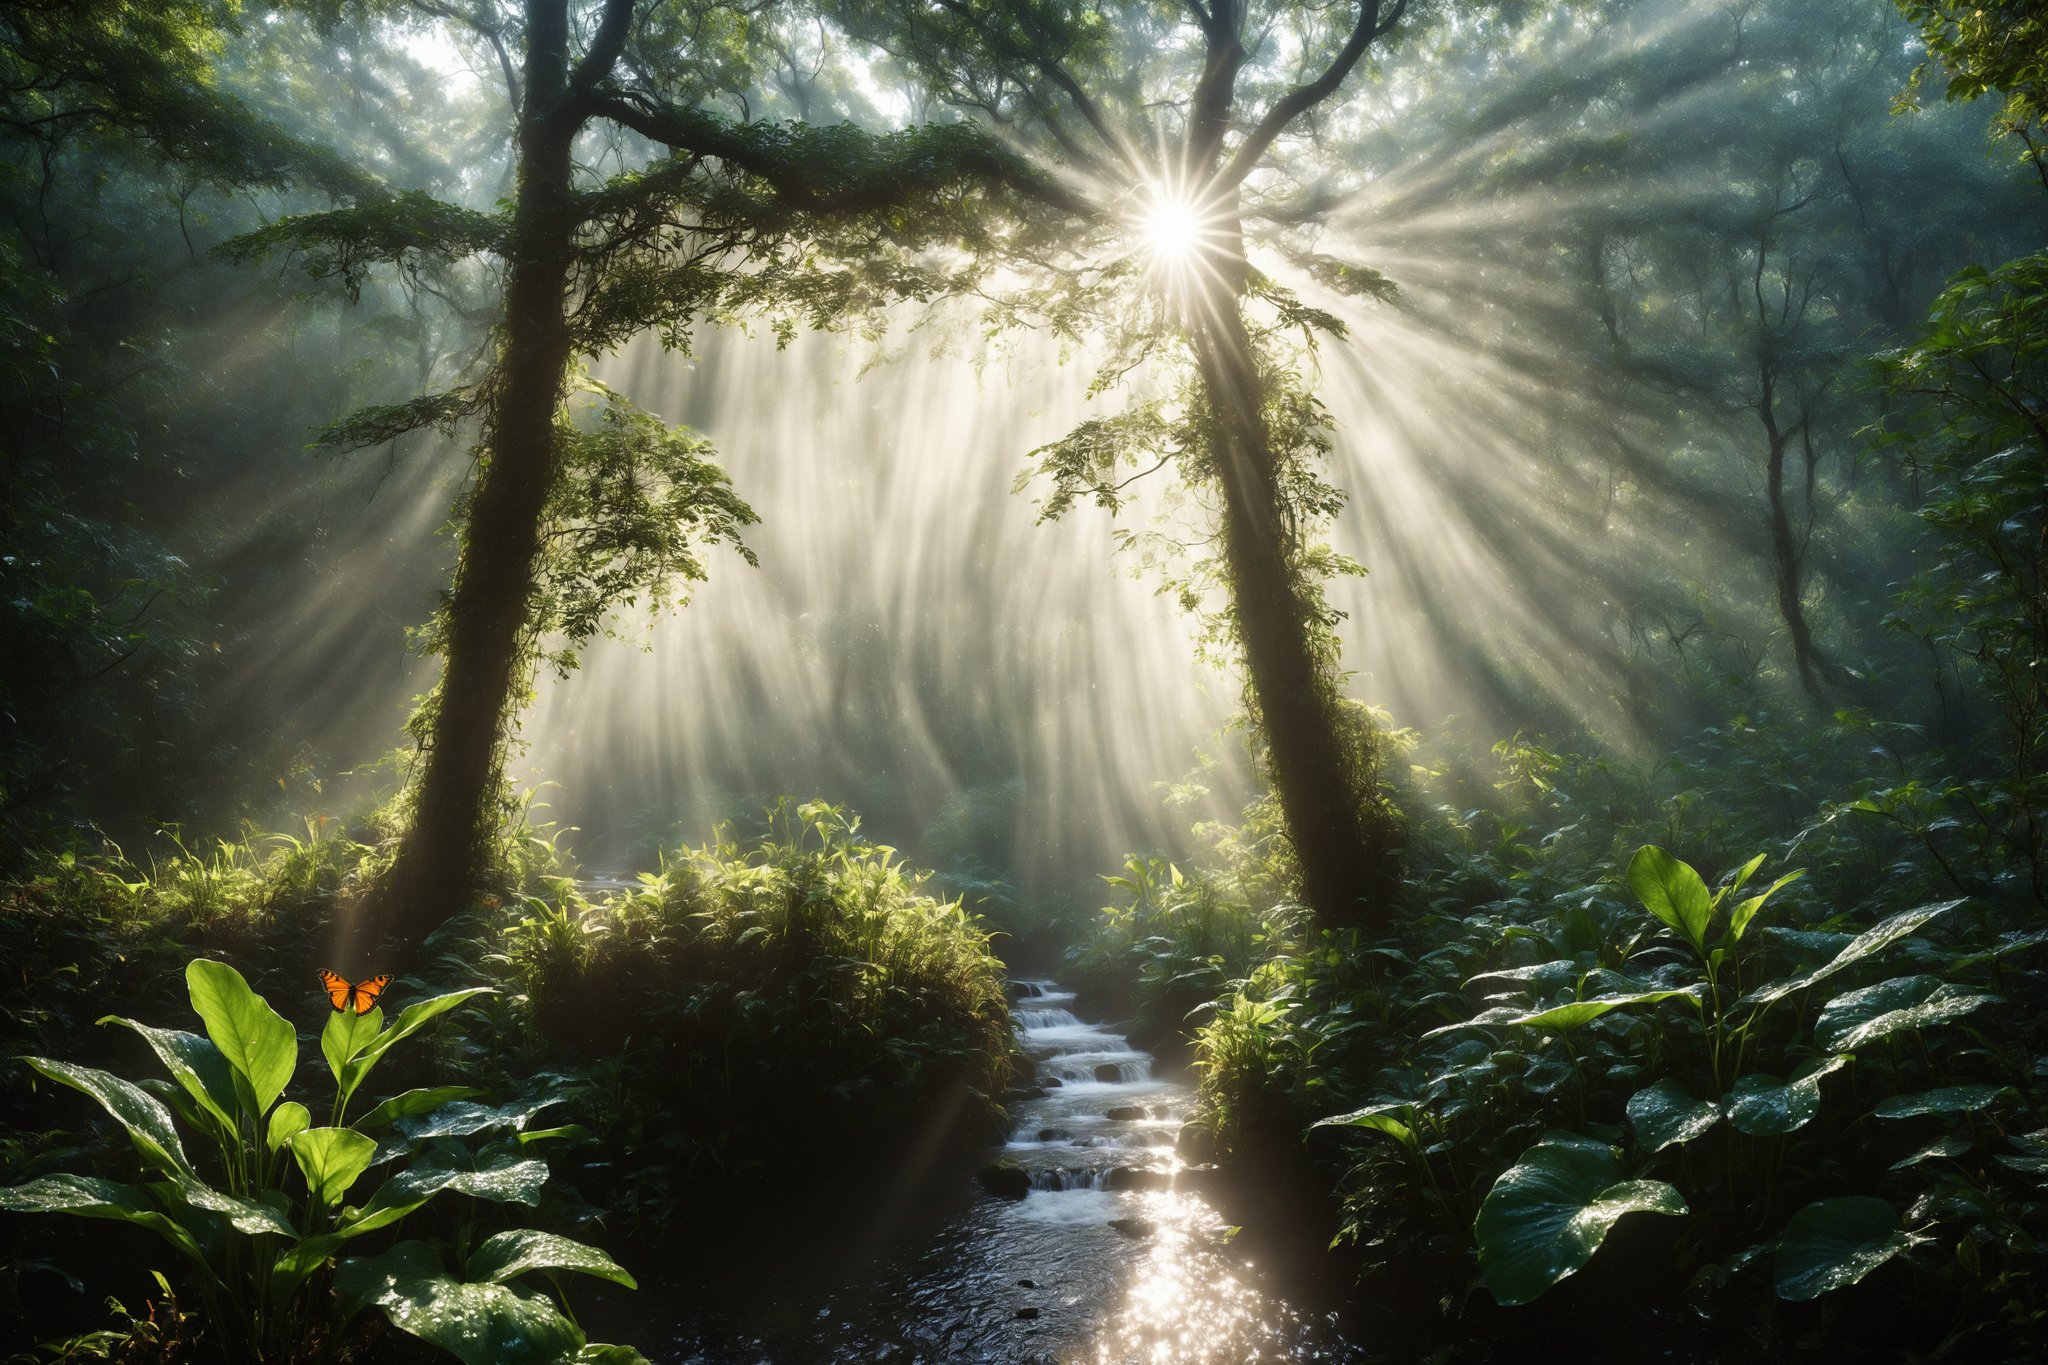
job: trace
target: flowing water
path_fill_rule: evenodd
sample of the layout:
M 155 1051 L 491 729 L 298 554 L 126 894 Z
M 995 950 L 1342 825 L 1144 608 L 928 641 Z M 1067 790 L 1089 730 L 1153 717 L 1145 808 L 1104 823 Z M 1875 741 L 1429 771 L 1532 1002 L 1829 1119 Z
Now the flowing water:
M 994 1365 L 1148 1362 L 1196 1365 L 1348 1360 L 1360 1355 L 1325 1318 L 1297 1309 L 1229 1244 L 1230 1229 L 1195 1186 L 1205 1173 L 1176 1156 L 1174 1139 L 1194 1100 L 1187 1085 L 1153 1075 L 1152 1058 L 1101 1024 L 1081 1022 L 1071 1010 L 1074 997 L 1049 981 L 1018 981 L 1014 1015 L 1023 1048 L 1037 1061 L 1045 1094 L 1010 1105 L 1014 1131 L 995 1158 L 1022 1171 L 1029 1190 L 1016 1199 L 979 1189 L 964 1175 L 937 1217 L 857 1257 L 836 1259 L 824 1270 L 791 1263 L 673 1328 L 666 1341 L 637 1342 L 659 1365 L 810 1365 L 814 1362 L 990 1362 Z M 852 1230 L 827 1227 L 810 1237 L 848 1237 Z

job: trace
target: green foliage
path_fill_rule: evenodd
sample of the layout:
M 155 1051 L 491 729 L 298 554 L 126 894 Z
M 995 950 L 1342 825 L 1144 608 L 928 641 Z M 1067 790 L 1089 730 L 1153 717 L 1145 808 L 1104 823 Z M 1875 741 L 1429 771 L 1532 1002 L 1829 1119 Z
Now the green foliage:
M 189 1262 L 184 1268 L 206 1309 L 212 1349 L 221 1359 L 298 1359 L 330 1346 L 356 1308 L 376 1303 L 400 1328 L 474 1362 L 462 1346 L 471 1339 L 548 1341 L 555 1349 L 519 1359 L 560 1360 L 583 1347 L 582 1333 L 546 1296 L 503 1283 L 535 1270 L 577 1269 L 632 1285 L 600 1251 L 539 1233 L 502 1233 L 477 1249 L 464 1279 L 439 1267 L 440 1247 L 410 1241 L 377 1256 L 341 1260 L 333 1275 L 349 1311 L 337 1314 L 324 1290 L 323 1272 L 354 1239 L 399 1223 L 447 1190 L 482 1200 L 533 1205 L 547 1176 L 545 1163 L 522 1154 L 531 1133 L 473 1148 L 447 1134 L 488 1132 L 491 1122 L 435 1127 L 434 1115 L 459 1102 L 451 1090 L 394 1098 L 351 1125 L 344 1122 L 349 1098 L 394 1045 L 481 992 L 474 988 L 413 1003 L 387 1028 L 380 1012 L 330 1014 L 321 1044 L 336 1079 L 332 1124 L 313 1128 L 304 1104 L 281 1100 L 297 1071 L 296 1030 L 229 965 L 200 957 L 186 967 L 190 1001 L 208 1037 L 109 1017 L 146 1039 L 177 1085 L 138 1086 L 108 1072 L 36 1057 L 26 1059 L 39 1073 L 92 1097 L 125 1132 L 150 1180 L 141 1186 L 77 1175 L 49 1175 L 0 1191 L 0 1208 L 120 1221 L 151 1230 Z M 348 1197 L 373 1166 L 402 1160 L 359 1205 Z M 191 1156 L 180 1124 L 206 1155 Z
M 716 463 L 708 440 L 688 430 L 667 425 L 599 383 L 585 381 L 600 400 L 595 428 L 578 427 L 566 414 L 558 426 L 559 469 L 543 525 L 544 548 L 527 628 L 536 637 L 560 636 L 562 645 L 549 650 L 548 659 L 562 673 L 572 667 L 578 650 L 599 632 L 608 616 L 645 600 L 651 612 L 678 604 L 679 586 L 705 580 L 701 548 L 729 544 L 750 566 L 757 561 L 740 538 L 742 529 L 758 520 Z
M 2048 398 L 2048 253 L 2035 253 L 1990 271 L 1974 267 L 1961 272 L 1937 300 L 1916 343 L 1880 357 L 1885 383 L 1898 405 L 1875 431 L 1877 449 L 1899 459 L 1922 486 L 1919 514 L 1937 537 L 1922 570 L 1900 599 L 1893 623 L 1925 639 L 1938 656 L 1969 668 L 2004 720 L 2003 759 L 1994 772 L 1973 774 L 1940 792 L 1943 802 L 1964 811 L 2025 857 L 2036 903 L 2048 905 L 2048 654 L 2048 433 L 2040 417 Z
M 1991 92 L 2007 96 L 1994 125 L 1994 136 L 2008 137 L 2021 144 L 2021 160 L 2048 181 L 2048 146 L 2042 143 L 2041 123 L 2048 106 L 2048 66 L 2041 54 L 2048 49 L 2048 9 L 2035 0 L 1894 0 L 1899 12 L 1918 29 L 1929 59 L 1940 66 L 1946 78 L 1945 100 L 1972 100 Z M 1900 107 L 1915 107 L 1925 68 L 1923 63 L 1898 101 Z
M 1556 1133 L 1533 1146 L 1496 1181 L 1480 1207 L 1474 1228 L 1481 1274 L 1497 1300 L 1506 1307 L 1529 1303 L 1557 1282 L 1584 1268 L 1619 1218 L 1638 1211 L 1682 1216 L 1688 1209 L 1675 1188 L 1659 1180 L 1625 1180 L 1616 1147 L 1574 1134 Z
M 989 1132 L 1010 1073 L 1012 1040 L 1003 967 L 978 916 L 928 893 L 929 875 L 902 865 L 893 849 L 864 839 L 857 818 L 828 803 L 782 801 L 770 810 L 766 836 L 744 847 L 726 830 L 704 847 L 683 850 L 639 877 L 638 889 L 589 903 L 565 880 L 509 906 L 502 956 L 540 1028 L 588 1078 L 579 1098 L 592 1131 L 612 1157 L 585 1181 L 646 1232 L 659 1234 L 683 1204 L 738 1200 L 764 1171 L 802 1179 L 820 1127 L 881 1146 L 959 1095 L 963 1139 Z

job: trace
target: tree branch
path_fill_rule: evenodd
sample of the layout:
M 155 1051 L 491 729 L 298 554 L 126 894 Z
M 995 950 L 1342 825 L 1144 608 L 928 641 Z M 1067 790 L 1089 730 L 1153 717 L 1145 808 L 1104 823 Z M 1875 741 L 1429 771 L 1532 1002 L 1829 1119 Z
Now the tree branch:
M 1393 10 L 1382 19 L 1382 0 L 1362 0 L 1358 21 L 1342 49 L 1323 72 L 1314 80 L 1296 87 L 1280 98 L 1246 137 L 1214 183 L 1213 192 L 1228 191 L 1244 181 L 1273 142 L 1295 119 L 1333 94 L 1359 62 L 1373 42 L 1391 32 L 1408 9 L 1409 0 L 1396 0 Z

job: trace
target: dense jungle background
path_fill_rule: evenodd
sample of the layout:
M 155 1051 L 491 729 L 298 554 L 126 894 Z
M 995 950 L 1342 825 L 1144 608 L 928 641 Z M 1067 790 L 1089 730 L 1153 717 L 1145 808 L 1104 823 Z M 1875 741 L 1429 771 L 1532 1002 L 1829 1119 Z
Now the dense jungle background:
M 2048 4 L 1998 0 L 8 0 L 0 22 L 0 1350 L 8 1361 L 1495 1361 L 1535 1351 L 1617 1360 L 2022 1360 L 2048 1354 Z

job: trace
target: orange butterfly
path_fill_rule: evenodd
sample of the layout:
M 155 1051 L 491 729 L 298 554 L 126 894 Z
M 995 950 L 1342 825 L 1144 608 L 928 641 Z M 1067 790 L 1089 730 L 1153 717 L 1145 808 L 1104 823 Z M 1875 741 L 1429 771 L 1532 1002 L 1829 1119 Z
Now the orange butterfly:
M 357 1015 L 367 1014 L 376 1005 L 379 998 L 393 978 L 389 975 L 381 975 L 353 984 L 331 970 L 319 969 L 318 975 L 334 1010 L 345 1011 L 352 1007 Z

